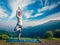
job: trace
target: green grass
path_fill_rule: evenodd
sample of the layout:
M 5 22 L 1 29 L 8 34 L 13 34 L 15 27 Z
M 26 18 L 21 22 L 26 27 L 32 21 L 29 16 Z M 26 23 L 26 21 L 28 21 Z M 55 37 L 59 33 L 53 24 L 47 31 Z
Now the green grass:
M 33 38 L 22 38 L 21 36 L 21 39 L 25 40 L 29 40 Z M 19 39 L 17 37 L 13 37 L 15 38 L 11 37 L 8 39 Z
M 51 39 L 45 38 L 47 39 L 42 38 L 38 38 L 40 40 L 60 40 L 60 38 L 49 38 Z M 36 38 L 25 38 L 21 37 L 21 39 L 25 40 L 36 39 L 38 39 Z M 11 37 L 7 39 L 19 39 L 17 37 L 13 37 L 15 38 Z
M 55 40 L 58 41 L 56 40 L 60 41 L 60 38 L 55 38 L 47 39 L 49 38 L 45 39 L 39 39 L 40 41 L 51 40 Z

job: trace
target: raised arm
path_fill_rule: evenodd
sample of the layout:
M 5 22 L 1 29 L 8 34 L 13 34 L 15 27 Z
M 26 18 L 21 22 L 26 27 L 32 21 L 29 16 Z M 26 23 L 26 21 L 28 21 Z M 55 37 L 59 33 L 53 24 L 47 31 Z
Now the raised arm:
M 16 15 L 18 18 L 22 17 L 22 12 L 20 8 L 16 11 Z
M 20 13 L 22 17 L 22 12 L 20 8 Z
M 16 17 L 19 17 L 18 14 L 17 10 L 16 13 Z

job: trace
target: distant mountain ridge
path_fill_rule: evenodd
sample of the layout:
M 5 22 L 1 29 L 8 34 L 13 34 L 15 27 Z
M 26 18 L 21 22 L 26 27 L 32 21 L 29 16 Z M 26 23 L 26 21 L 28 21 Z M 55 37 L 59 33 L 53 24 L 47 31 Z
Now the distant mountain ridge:
M 50 30 L 51 31 L 55 31 L 56 29 L 60 29 L 60 20 L 54 20 L 50 21 L 46 23 L 32 27 L 28 27 L 23 29 L 22 31 L 22 35 L 20 36 L 25 37 L 33 37 L 37 36 L 38 37 L 43 36 L 43 35 L 45 32 Z M 5 33 L 11 36 L 11 35 L 16 36 L 17 36 L 18 32 L 14 31 L 16 32 L 4 31 L 6 30 L 0 30 L 0 34 L 3 33 Z
M 46 31 L 50 30 L 53 31 L 57 29 L 60 29 L 60 20 L 54 20 L 50 21 L 46 23 L 32 27 L 27 28 L 23 29 L 22 34 L 26 35 L 28 37 L 34 36 L 32 35 L 42 36 L 42 34 Z M 25 32 L 26 32 L 26 33 L 25 34 Z

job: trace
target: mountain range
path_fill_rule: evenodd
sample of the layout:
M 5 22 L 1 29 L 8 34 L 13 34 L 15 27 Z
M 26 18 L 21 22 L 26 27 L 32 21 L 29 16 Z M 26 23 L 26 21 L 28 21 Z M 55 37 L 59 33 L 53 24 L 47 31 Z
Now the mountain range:
M 39 37 L 43 36 L 46 31 L 53 31 L 53 33 L 56 29 L 60 29 L 60 20 L 53 20 L 51 21 L 50 21 L 46 23 L 32 27 L 23 28 L 22 32 L 21 37 Z M 17 36 L 18 32 L 17 31 L 13 32 L 2 30 L 0 30 L 0 34 L 3 34 L 1 33 L 6 34 L 7 34 L 11 36 Z

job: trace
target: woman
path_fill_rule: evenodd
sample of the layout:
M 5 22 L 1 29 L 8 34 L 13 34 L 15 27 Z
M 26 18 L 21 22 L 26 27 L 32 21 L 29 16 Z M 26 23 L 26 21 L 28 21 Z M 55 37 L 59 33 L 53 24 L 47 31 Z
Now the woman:
M 22 27 L 22 12 L 20 8 L 18 7 L 17 11 L 16 11 L 17 23 L 16 28 L 15 26 L 15 31 L 18 31 L 18 39 L 20 39 Z

